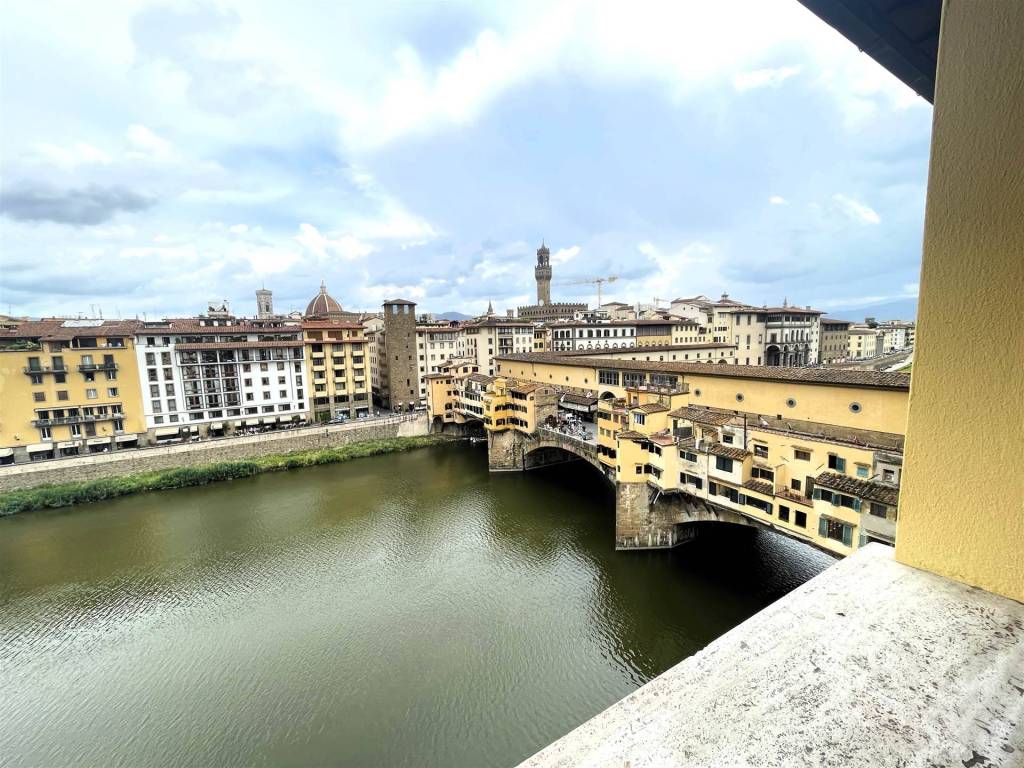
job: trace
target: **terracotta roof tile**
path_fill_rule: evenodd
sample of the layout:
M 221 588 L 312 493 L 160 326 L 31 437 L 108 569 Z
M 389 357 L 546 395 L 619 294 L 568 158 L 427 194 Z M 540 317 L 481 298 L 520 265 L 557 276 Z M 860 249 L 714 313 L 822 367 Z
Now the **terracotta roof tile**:
M 819 383 L 828 385 L 870 387 L 909 390 L 910 376 L 902 373 L 833 368 L 796 368 L 726 364 L 722 365 L 694 362 L 667 362 L 616 360 L 589 356 L 567 356 L 557 352 L 496 355 L 495 361 L 508 363 L 523 362 L 625 370 L 696 374 L 741 379 L 790 381 L 802 383 Z
M 742 487 L 768 496 L 772 496 L 774 491 L 772 483 L 753 478 L 751 478 L 744 482 Z
M 855 478 L 831 472 L 824 472 L 815 479 L 815 485 L 827 488 L 858 497 L 865 500 L 873 501 L 891 506 L 897 506 L 899 491 L 897 487 L 864 479 Z
M 683 418 L 700 424 L 716 426 L 720 426 L 728 423 L 735 418 L 735 414 L 718 412 L 712 410 L 691 405 L 676 409 L 671 411 L 669 415 L 675 418 Z
M 751 455 L 750 452 L 731 446 L 713 442 L 706 445 L 706 449 L 709 454 L 737 460 L 742 460 Z
M 639 411 L 648 414 L 664 412 L 669 410 L 668 406 L 657 402 L 652 402 L 641 405 L 632 407 L 631 410 Z

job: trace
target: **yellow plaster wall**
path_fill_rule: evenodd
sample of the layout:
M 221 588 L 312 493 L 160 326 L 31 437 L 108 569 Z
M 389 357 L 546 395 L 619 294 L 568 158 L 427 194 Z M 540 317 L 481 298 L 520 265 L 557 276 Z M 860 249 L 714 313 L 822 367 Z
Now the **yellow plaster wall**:
M 941 31 L 912 390 L 910 400 L 896 555 L 899 561 L 1024 601 L 1024 473 L 1020 469 L 1020 446 L 1024 428 L 1024 339 L 1019 322 L 1006 322 L 1024 315 L 1024 33 L 1024 3 L 1001 0 L 946 0 Z

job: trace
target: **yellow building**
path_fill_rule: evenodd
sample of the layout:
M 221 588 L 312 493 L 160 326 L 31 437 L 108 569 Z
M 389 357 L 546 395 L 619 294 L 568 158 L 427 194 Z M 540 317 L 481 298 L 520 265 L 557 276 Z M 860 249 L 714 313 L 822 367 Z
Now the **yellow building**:
M 146 430 L 133 335 L 141 323 L 132 321 L 70 320 L 23 321 L 17 328 L 0 331 L 0 463 L 32 461 L 137 447 L 140 435 Z
M 302 323 L 303 342 L 306 348 L 307 377 L 312 386 L 312 407 L 315 421 L 325 421 L 338 418 L 355 418 L 368 415 L 371 407 L 367 356 L 368 344 L 362 324 L 320 320 L 309 320 Z
M 487 382 L 484 390 L 500 395 L 530 382 L 551 387 L 560 406 L 566 397 L 597 398 L 596 430 L 592 440 L 597 464 L 617 488 L 646 486 L 670 512 L 671 525 L 692 521 L 696 510 L 715 510 L 716 520 L 728 512 L 844 556 L 867 542 L 894 543 L 909 382 L 907 375 L 871 371 L 711 365 L 549 354 L 507 356 L 494 361 L 500 374 Z M 496 414 L 480 409 L 488 431 L 513 429 L 529 436 L 544 422 L 527 400 L 519 422 L 496 423 Z M 635 491 L 629 497 L 647 499 L 646 491 Z

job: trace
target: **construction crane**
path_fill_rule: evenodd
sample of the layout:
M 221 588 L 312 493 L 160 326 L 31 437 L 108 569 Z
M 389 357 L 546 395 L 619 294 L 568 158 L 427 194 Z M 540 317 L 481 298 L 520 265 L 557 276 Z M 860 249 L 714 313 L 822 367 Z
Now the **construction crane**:
M 610 276 L 587 279 L 564 281 L 559 281 L 554 284 L 563 286 L 574 285 L 581 285 L 585 284 L 596 285 L 597 293 L 597 308 L 601 308 L 602 298 L 602 287 L 605 282 L 612 283 L 620 278 L 616 275 Z

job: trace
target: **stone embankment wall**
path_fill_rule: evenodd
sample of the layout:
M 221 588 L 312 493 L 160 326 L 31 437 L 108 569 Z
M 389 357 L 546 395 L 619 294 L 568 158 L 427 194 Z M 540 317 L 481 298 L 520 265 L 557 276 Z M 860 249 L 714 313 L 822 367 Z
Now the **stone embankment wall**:
M 19 464 L 0 467 L 0 493 L 43 485 L 91 480 L 100 478 L 132 475 L 161 470 L 202 465 L 220 461 L 256 458 L 262 456 L 300 451 L 332 448 L 369 440 L 426 435 L 429 430 L 429 422 L 425 413 L 369 420 L 363 423 L 317 426 L 242 437 L 230 437 L 180 445 L 148 448 L 60 459 L 32 464 Z

